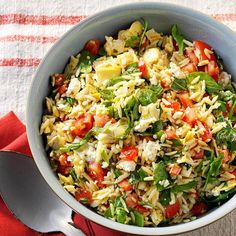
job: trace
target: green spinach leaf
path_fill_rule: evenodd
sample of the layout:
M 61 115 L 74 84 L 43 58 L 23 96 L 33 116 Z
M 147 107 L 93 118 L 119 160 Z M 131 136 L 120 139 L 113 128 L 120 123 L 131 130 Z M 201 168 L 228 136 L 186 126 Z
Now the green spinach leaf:
M 174 90 L 179 91 L 187 90 L 187 83 L 186 79 L 178 79 L 176 77 L 172 83 L 172 86 L 170 87 Z
M 160 181 L 167 180 L 168 178 L 168 173 L 167 173 L 165 165 L 163 161 L 161 161 L 156 164 L 155 163 L 154 172 L 154 183 L 159 191 L 161 191 L 165 189 L 163 185 L 160 184 Z
M 171 192 L 176 193 L 185 191 L 195 187 L 197 184 L 197 182 L 196 181 L 192 181 L 190 182 L 185 184 L 179 185 L 177 185 L 171 188 Z
M 176 24 L 174 24 L 171 29 L 172 36 L 176 42 L 178 46 L 180 54 L 183 54 L 183 51 L 185 47 L 184 40 L 184 38 L 181 33 L 180 33 Z

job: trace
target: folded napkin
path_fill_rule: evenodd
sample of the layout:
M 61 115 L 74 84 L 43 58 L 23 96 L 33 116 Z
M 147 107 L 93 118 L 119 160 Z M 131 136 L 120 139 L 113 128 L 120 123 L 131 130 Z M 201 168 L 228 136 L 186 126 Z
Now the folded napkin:
M 0 150 L 16 151 L 28 155 L 32 155 L 28 144 L 25 126 L 22 123 L 13 112 L 9 112 L 9 113 L 0 119 Z M 9 236 L 14 236 L 18 235 L 23 236 L 31 236 L 48 235 L 46 234 L 42 234 L 30 229 L 15 218 L 7 208 L 4 203 L 0 196 L 0 235 Z M 88 236 L 110 236 L 108 235 L 117 236 L 125 236 L 125 234 L 103 227 L 92 222 L 86 219 L 82 216 L 78 214 L 74 214 L 73 218 L 74 224 L 78 227 Z M 55 233 L 53 234 L 47 234 L 53 236 L 62 236 L 62 233 Z

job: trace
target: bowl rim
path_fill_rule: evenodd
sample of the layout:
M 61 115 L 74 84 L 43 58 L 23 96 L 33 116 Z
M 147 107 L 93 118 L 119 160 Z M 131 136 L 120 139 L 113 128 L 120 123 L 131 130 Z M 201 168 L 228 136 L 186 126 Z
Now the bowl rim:
M 31 98 L 34 93 L 34 84 L 38 74 L 40 73 L 42 65 L 46 63 L 47 58 L 58 45 L 63 44 L 64 41 L 75 29 L 84 27 L 90 23 L 96 21 L 97 18 L 103 18 L 104 16 L 108 16 L 119 11 L 125 10 L 158 9 L 183 14 L 187 16 L 191 15 L 191 17 L 198 19 L 200 17 L 209 24 L 222 31 L 226 34 L 236 39 L 236 33 L 229 28 L 211 17 L 199 11 L 189 8 L 170 3 L 150 2 L 132 2 L 134 3 L 123 4 L 103 10 L 86 18 L 74 26 L 61 36 L 59 40 L 54 44 L 46 54 L 40 63 L 35 73 L 34 73 L 27 99 L 26 116 L 26 127 L 29 144 L 33 155 L 34 160 L 41 174 L 45 180 L 58 197 L 60 198 L 75 211 L 92 221 L 106 227 L 120 231 L 133 234 L 150 235 L 167 235 L 188 232 L 205 226 L 221 218 L 232 211 L 236 208 L 236 195 L 235 195 L 225 203 L 207 214 L 195 220 L 185 223 L 179 223 L 179 224 L 162 227 L 141 227 L 122 224 L 108 219 L 96 213 L 85 206 L 77 202 L 77 209 L 73 206 L 76 200 L 61 187 L 58 191 L 54 187 L 55 182 L 47 177 L 47 172 L 43 167 L 43 161 L 34 142 L 34 131 L 31 116 Z

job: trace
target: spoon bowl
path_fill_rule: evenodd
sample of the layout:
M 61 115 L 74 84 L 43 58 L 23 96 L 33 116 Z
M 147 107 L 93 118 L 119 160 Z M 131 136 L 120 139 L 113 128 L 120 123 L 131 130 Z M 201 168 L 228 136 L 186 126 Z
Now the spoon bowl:
M 72 213 L 72 209 L 63 202 L 51 189 L 42 177 L 37 168 L 32 158 L 19 153 L 2 151 L 0 154 L 0 193 L 7 206 L 16 217 L 23 223 L 32 229 L 44 233 L 59 231 L 71 236 L 75 235 L 80 236 L 84 235 L 81 230 L 78 229 L 73 226 L 71 218 Z

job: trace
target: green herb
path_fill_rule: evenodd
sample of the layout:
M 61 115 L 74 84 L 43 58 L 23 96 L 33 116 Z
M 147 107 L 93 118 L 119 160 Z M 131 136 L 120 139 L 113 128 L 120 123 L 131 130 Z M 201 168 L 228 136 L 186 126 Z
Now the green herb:
M 175 139 L 171 140 L 173 147 L 178 147 L 182 146 L 182 141 L 181 143 L 180 139 Z
M 176 193 L 185 191 L 195 187 L 197 184 L 197 182 L 196 181 L 192 181 L 190 182 L 185 184 L 179 185 L 177 185 L 172 188 L 171 187 L 171 192 Z
M 160 181 L 167 180 L 168 176 L 168 173 L 167 173 L 165 165 L 163 161 L 161 161 L 156 164 L 155 163 L 154 172 L 154 184 L 156 185 L 157 189 L 157 190 L 161 191 L 164 190 L 164 186 L 160 185 Z
M 152 85 L 148 87 L 154 92 L 156 97 L 159 98 L 161 98 L 163 93 L 163 89 L 160 84 L 156 85 Z
M 118 207 L 122 207 L 123 206 L 120 200 L 120 197 L 117 197 L 115 201 L 114 207 L 117 208 Z
M 75 104 L 74 103 L 76 102 L 76 99 L 70 97 L 66 97 L 65 99 L 67 103 L 69 103 L 71 106 Z
M 144 225 L 144 216 L 138 212 L 136 211 L 131 212 L 133 213 L 134 218 L 134 222 L 133 223 L 137 226 L 143 227 Z
M 122 174 L 120 170 L 119 169 L 115 169 L 114 172 L 116 178 L 117 178 Z
M 219 95 L 220 99 L 221 99 L 226 102 L 229 101 L 230 101 L 234 98 L 236 97 L 235 93 L 234 93 L 229 90 L 225 91 L 220 91 Z
M 105 211 L 104 216 L 107 218 L 112 218 L 113 216 L 112 217 L 111 207 L 110 207 Z
M 70 174 L 75 182 L 76 181 L 78 180 L 77 177 L 77 176 L 75 172 L 74 168 L 71 168 L 70 170 Z
M 107 53 L 104 47 L 105 46 L 102 46 L 99 51 L 99 53 L 98 51 L 99 56 L 107 56 Z
M 231 119 L 232 119 L 232 117 L 234 113 L 236 105 L 236 99 L 232 99 L 232 103 L 233 101 L 232 106 L 229 113 L 228 118 Z
M 155 103 L 157 99 L 157 98 L 154 92 L 150 89 L 140 89 L 137 93 L 137 98 L 140 103 L 142 106 L 146 106 L 151 103 Z
M 172 36 L 176 42 L 178 46 L 180 54 L 183 54 L 183 51 L 185 46 L 184 42 L 184 38 L 181 33 L 180 33 L 176 24 L 174 24 L 171 29 Z
M 88 198 L 86 197 L 82 198 L 81 197 L 79 201 L 83 203 L 84 204 L 88 204 Z
M 86 144 L 93 135 L 97 135 L 98 133 L 103 132 L 104 129 L 99 127 L 95 127 L 91 129 L 80 142 L 77 143 L 73 143 L 66 146 L 62 148 L 60 148 L 60 151 L 63 152 L 68 152 L 72 150 L 77 150 L 79 149 Z
M 192 80 L 199 76 L 201 81 L 204 80 L 206 84 L 206 89 L 207 93 L 211 94 L 209 95 L 217 93 L 222 89 L 220 85 L 207 73 L 203 72 L 194 72 L 188 75 L 190 76 L 187 77 L 189 84 L 190 84 Z
M 142 17 L 142 19 L 144 23 L 144 30 L 143 31 L 140 39 L 138 52 L 140 53 L 141 47 L 142 46 L 145 35 L 148 28 L 148 22 L 144 19 Z
M 127 215 L 126 210 L 125 212 L 124 208 L 118 207 L 117 209 L 116 207 L 115 215 L 116 213 L 116 218 L 117 222 L 121 223 L 125 223 L 125 222 Z
M 223 111 L 221 112 L 226 112 L 227 108 L 226 110 L 226 102 L 218 100 L 218 103 L 220 103 L 220 107 L 219 105 L 218 110 Z
M 187 83 L 186 79 L 178 79 L 176 77 L 172 83 L 172 86 L 170 87 L 174 90 L 179 91 L 187 90 Z
M 165 190 L 161 192 L 159 200 L 162 205 L 165 206 L 169 205 L 170 200 L 171 202 L 170 193 L 170 189 L 166 189 L 168 190 Z
M 198 173 L 202 171 L 203 163 L 203 159 L 196 168 L 196 172 Z
M 224 155 L 220 155 L 217 157 L 213 158 L 213 160 L 210 165 L 210 167 L 207 174 L 207 177 L 204 188 L 206 188 L 207 184 L 208 184 L 215 180 L 215 178 L 218 174 L 222 164 L 223 156 Z
M 81 74 L 82 73 L 90 73 L 92 70 L 92 65 L 94 61 L 97 57 L 93 55 L 89 52 L 85 50 L 82 50 L 80 53 L 78 68 Z
M 119 76 L 117 77 L 115 77 L 107 81 L 109 82 L 106 83 L 106 87 L 110 87 L 120 82 L 125 81 L 125 79 L 123 77 Z
M 126 41 L 125 46 L 129 47 L 134 48 L 139 46 L 140 38 L 136 35 L 132 35 L 134 36 L 130 36 Z
M 114 98 L 114 94 L 112 90 L 106 89 L 100 91 L 101 97 L 102 99 L 107 100 L 112 100 Z
M 154 134 L 158 133 L 158 132 L 163 130 L 164 126 L 163 121 L 161 120 L 159 120 L 154 123 L 153 124 L 151 130 L 152 131 L 149 133 Z
M 136 73 L 140 72 L 138 67 L 138 63 L 134 62 L 136 63 L 133 63 L 127 66 L 123 74 L 124 75 L 133 74 L 131 73 Z
M 164 136 L 165 132 L 162 130 L 161 130 L 157 132 L 156 135 L 157 139 L 160 140 L 163 134 Z
M 141 168 L 136 171 L 132 172 L 131 176 L 130 174 L 129 182 L 132 184 L 134 184 L 144 181 L 144 178 L 148 176 L 146 172 Z

